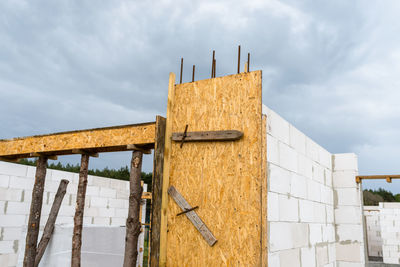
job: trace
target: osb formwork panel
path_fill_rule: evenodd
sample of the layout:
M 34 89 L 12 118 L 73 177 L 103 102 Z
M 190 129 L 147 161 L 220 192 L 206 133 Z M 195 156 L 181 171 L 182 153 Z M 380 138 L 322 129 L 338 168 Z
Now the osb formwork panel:
M 45 135 L 17 138 L 6 140 L 0 140 L 0 157 L 29 157 L 30 153 L 61 154 L 70 154 L 73 149 L 91 149 L 99 152 L 114 151 L 121 151 L 126 150 L 126 145 L 133 144 L 140 144 L 145 145 L 154 143 L 155 135 L 155 122 L 138 124 L 101 128 L 66 132 Z
M 193 266 L 260 266 L 262 258 L 261 236 L 262 228 L 262 163 L 262 115 L 261 104 L 262 78 L 261 71 L 256 71 L 190 83 L 175 85 L 171 115 L 167 118 L 172 124 L 172 132 L 183 132 L 187 123 L 189 131 L 239 130 L 245 134 L 239 141 L 219 142 L 192 142 L 184 143 L 181 149 L 179 142 L 172 142 L 170 159 L 169 183 L 177 189 L 192 207 L 199 206 L 196 212 L 219 241 L 211 248 L 186 216 L 175 216 L 181 211 L 173 199 L 169 197 L 167 218 L 168 226 L 166 254 L 167 266 L 172 267 Z

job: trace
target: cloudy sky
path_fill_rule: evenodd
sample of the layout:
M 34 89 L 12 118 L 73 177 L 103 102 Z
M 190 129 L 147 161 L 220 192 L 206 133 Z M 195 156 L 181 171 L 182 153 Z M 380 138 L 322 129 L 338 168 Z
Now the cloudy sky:
M 212 49 L 216 50 L 218 76 L 235 73 L 237 45 L 241 43 L 243 53 L 252 52 L 251 69 L 261 69 L 263 73 L 263 102 L 333 153 L 354 152 L 358 154 L 360 174 L 389 174 L 400 173 L 400 78 L 400 38 L 399 1 L 201 1 L 72 1 L 68 0 L 50 1 L 30 1 L 6 0 L 0 3 L 0 139 L 61 131 L 151 121 L 159 114 L 166 115 L 168 72 L 179 73 L 180 58 L 184 57 L 184 82 L 191 79 L 191 65 L 196 64 L 196 79 L 209 78 Z M 126 166 L 129 161 L 130 153 L 118 153 L 93 159 L 91 166 L 95 168 Z M 400 194 L 400 183 L 394 182 L 388 189 Z M 369 182 L 364 187 L 388 186 L 383 182 Z M 146 156 L 145 171 L 151 171 L 151 156 Z M 80 158 L 71 155 L 63 160 L 76 163 Z

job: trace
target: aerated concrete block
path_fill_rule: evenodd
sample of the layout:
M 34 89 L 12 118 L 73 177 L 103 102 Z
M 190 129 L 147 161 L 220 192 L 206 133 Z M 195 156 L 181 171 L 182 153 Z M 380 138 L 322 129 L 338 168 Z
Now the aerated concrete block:
M 334 154 L 333 157 L 333 162 L 334 170 L 337 171 L 343 170 L 358 171 L 358 163 L 357 156 L 353 153 L 346 153 L 344 154 Z
M 299 210 L 298 205 L 298 201 L 297 199 L 292 197 L 288 197 L 287 195 L 279 195 L 279 220 L 282 221 L 288 221 L 297 222 L 299 221 L 299 217 L 298 210 Z
M 280 167 L 284 168 L 290 171 L 297 172 L 298 170 L 298 160 L 297 156 L 298 154 L 294 149 L 290 147 L 286 144 L 281 142 L 280 141 L 278 145 L 279 149 L 279 159 Z
M 294 126 L 290 125 L 289 127 L 290 139 L 290 146 L 297 152 L 304 155 L 306 154 L 306 136 L 296 128 Z

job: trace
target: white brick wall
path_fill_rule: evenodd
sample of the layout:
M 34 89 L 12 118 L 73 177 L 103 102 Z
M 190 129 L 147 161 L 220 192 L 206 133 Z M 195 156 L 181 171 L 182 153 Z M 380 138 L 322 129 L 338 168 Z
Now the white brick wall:
M 355 183 L 355 177 L 358 171 L 357 158 L 355 154 L 349 153 L 345 154 L 337 154 L 333 155 L 333 175 L 334 197 L 334 210 L 336 238 L 336 257 L 338 266 L 365 266 L 365 244 L 362 202 L 362 191 L 361 184 Z
M 364 213 L 366 225 L 367 232 L 368 248 L 368 256 L 382 257 L 382 241 L 380 221 L 379 214 L 380 216 L 379 207 L 377 206 L 364 206 Z
M 382 248 L 383 262 L 390 264 L 400 264 L 400 203 L 379 203 L 379 214 L 382 242 Z
M 331 154 L 325 150 L 279 116 L 274 112 L 263 106 L 263 113 L 267 115 L 267 149 L 268 171 L 268 199 L 269 245 L 269 266 L 273 267 L 300 266 L 305 267 L 334 266 L 336 261 L 335 250 L 334 205 L 333 197 Z
M 267 139 L 268 185 L 269 266 L 275 267 L 290 266 L 312 267 L 329 266 L 364 266 L 364 245 L 360 188 L 355 184 L 355 176 L 357 172 L 357 157 L 353 154 L 331 154 L 264 105 L 263 113 L 267 115 Z
M 0 266 L 17 266 L 18 252 L 24 250 L 20 248 L 20 240 L 25 238 L 22 236 L 22 230 L 27 224 L 34 178 L 35 174 L 35 167 L 21 165 L 3 162 L 0 162 Z M 129 193 L 129 183 L 124 181 L 92 176 L 89 175 L 85 208 L 84 224 L 103 225 L 124 226 L 126 221 Z M 46 221 L 56 192 L 61 179 L 66 179 L 70 181 L 57 219 L 56 224 L 73 224 L 73 218 L 75 211 L 75 206 L 78 178 L 79 174 L 47 169 L 41 221 L 41 227 L 43 227 Z

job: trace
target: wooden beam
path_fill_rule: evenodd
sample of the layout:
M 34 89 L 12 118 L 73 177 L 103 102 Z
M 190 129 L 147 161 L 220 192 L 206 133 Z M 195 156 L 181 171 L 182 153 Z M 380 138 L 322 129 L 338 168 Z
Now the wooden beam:
M 51 155 L 46 155 L 42 153 L 38 153 L 34 152 L 35 153 L 30 153 L 30 157 L 37 157 L 46 156 L 47 158 L 48 159 L 53 160 L 57 160 L 58 158 L 57 156 Z
M 65 195 L 66 191 L 69 181 L 64 179 L 63 178 L 60 182 L 59 186 L 52 205 L 47 222 L 46 223 L 41 239 L 37 248 L 37 252 L 35 260 L 35 267 L 37 267 L 45 251 L 54 230 L 54 227 L 61 204 Z
M 154 157 L 153 173 L 152 188 L 152 206 L 151 225 L 150 248 L 151 246 L 150 255 L 150 267 L 159 267 L 160 245 L 160 238 L 161 216 L 162 191 L 163 185 L 163 177 L 164 155 L 165 135 L 166 123 L 166 119 L 160 116 L 157 116 L 156 121 L 156 127 Z
M 174 199 L 177 204 L 183 211 L 186 216 L 200 233 L 205 240 L 208 244 L 209 246 L 213 246 L 217 241 L 217 240 L 210 230 L 200 218 L 195 211 L 191 206 L 175 188 L 174 186 L 170 186 L 168 190 L 169 195 Z
M 90 156 L 91 157 L 93 157 L 98 158 L 99 156 L 99 154 L 97 153 L 91 152 L 87 150 L 81 149 L 74 149 L 73 148 L 72 153 L 77 154 L 86 154 Z
M 174 104 L 175 86 L 175 74 L 170 72 L 169 79 L 168 99 L 167 106 L 167 117 L 165 129 L 164 161 L 163 171 L 162 192 L 161 210 L 160 231 L 160 242 L 159 267 L 165 267 L 167 260 L 167 223 L 168 201 L 169 174 L 170 168 L 171 147 L 172 127 L 172 120 L 171 122 L 173 108 Z
M 32 197 L 27 231 L 26 240 L 25 252 L 23 266 L 26 267 L 34 267 L 37 250 L 37 243 L 39 231 L 41 213 L 42 207 L 44 187 L 46 174 L 47 158 L 45 157 L 39 157 L 37 163 L 35 179 L 34 186 L 32 192 Z
M 74 219 L 74 225 L 72 241 L 71 267 L 81 267 L 81 255 L 82 235 L 83 219 L 85 203 L 86 190 L 87 186 L 88 168 L 89 160 L 90 156 L 86 154 L 82 154 L 81 159 L 81 163 L 79 175 L 78 192 L 77 191 L 76 207 Z
M 173 133 L 172 136 L 172 140 L 181 142 L 183 138 L 185 142 L 194 141 L 232 141 L 241 139 L 243 135 L 243 133 L 239 131 L 235 130 L 225 130 L 221 131 L 205 131 L 191 132 L 183 133 L 185 132 Z
M 126 221 L 126 226 L 125 249 L 124 260 L 123 267 L 131 267 L 136 266 L 138 253 L 137 246 L 138 248 L 138 238 L 141 231 L 140 212 L 141 197 L 142 193 L 141 178 L 141 172 L 143 152 L 134 150 L 132 154 L 130 177 L 130 189 L 129 202 L 128 217 Z
M 389 183 L 393 182 L 392 181 L 392 179 L 400 179 L 400 175 L 369 175 L 365 176 L 361 175 L 359 175 L 355 177 L 356 183 L 360 183 L 365 179 L 384 179 Z
M 138 145 L 133 144 L 129 144 L 128 146 L 127 144 L 127 150 L 133 150 L 140 151 L 144 154 L 151 154 L 151 149 L 147 149 L 142 147 Z
M 42 153 L 45 155 L 59 155 L 76 154 L 71 151 L 77 149 L 93 151 L 94 153 L 99 152 L 128 151 L 127 145 L 132 144 L 150 146 L 154 144 L 155 134 L 155 122 L 149 122 L 151 123 L 136 124 L 102 128 L 74 131 L 27 137 L 17 138 L 6 140 L 0 140 L 0 157 L 11 158 L 25 158 L 30 157 L 31 153 Z

